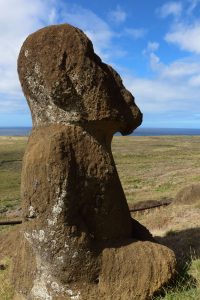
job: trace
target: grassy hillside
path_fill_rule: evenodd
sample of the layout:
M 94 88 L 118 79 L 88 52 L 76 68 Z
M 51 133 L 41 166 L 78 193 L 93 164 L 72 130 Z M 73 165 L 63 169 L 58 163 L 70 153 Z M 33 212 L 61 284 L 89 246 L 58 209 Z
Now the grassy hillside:
M 21 171 L 22 159 L 25 148 L 27 141 L 27 137 L 0 137 L 0 213 L 9 209 L 13 209 L 20 206 L 20 175 Z
M 200 182 L 200 152 L 199 148 L 200 140 L 198 136 L 190 137 L 161 136 L 159 137 L 114 137 L 112 145 L 113 154 L 122 184 L 128 201 L 133 202 L 148 200 L 156 200 L 165 197 L 170 198 L 174 198 L 178 191 L 185 186 Z M 168 207 L 153 210 L 142 213 L 136 213 L 132 216 L 137 219 L 151 231 L 158 241 L 164 244 L 170 248 L 175 252 L 178 262 L 179 274 L 176 281 L 170 286 L 164 289 L 161 294 L 155 297 L 156 300 L 177 300 L 200 299 L 200 204 L 183 205 L 173 204 Z M 27 142 L 27 138 L 23 137 L 0 137 L 0 217 L 2 212 L 15 209 L 20 207 L 20 175 L 23 155 Z M 12 253 L 4 255 L 0 250 L 0 264 L 5 262 L 9 267 L 5 270 L 0 270 L 0 299 L 5 300 L 11 300 L 13 292 L 8 280 L 9 269 L 12 265 Z M 2 235 L 5 235 L 7 231 L 11 231 L 14 229 L 0 226 L 0 240 Z
M 131 202 L 154 199 L 156 200 L 163 197 L 174 197 L 179 190 L 186 185 L 200 181 L 200 150 L 199 152 L 200 137 L 196 136 L 193 137 L 189 136 L 177 137 L 173 136 L 145 137 L 137 137 L 133 136 L 127 137 L 118 137 L 113 138 L 112 148 L 114 157 L 121 181 L 128 201 Z M 20 182 L 21 162 L 27 141 L 27 137 L 0 137 L 0 211 L 16 207 L 20 205 Z
M 144 137 L 131 137 L 115 137 L 112 144 L 113 153 L 120 177 L 128 201 L 131 202 L 153 199 L 158 199 L 162 197 L 174 197 L 178 190 L 188 184 L 200 182 L 200 166 L 199 162 L 200 158 L 200 153 L 199 149 L 200 141 L 200 136 L 166 136 Z

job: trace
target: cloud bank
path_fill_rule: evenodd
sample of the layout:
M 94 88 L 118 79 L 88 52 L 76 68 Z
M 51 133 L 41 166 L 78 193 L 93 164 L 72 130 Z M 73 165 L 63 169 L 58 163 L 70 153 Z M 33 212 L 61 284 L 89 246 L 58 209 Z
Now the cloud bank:
M 21 91 L 16 70 L 17 58 L 20 47 L 26 36 L 40 28 L 51 24 L 68 23 L 81 28 L 93 42 L 95 50 L 102 58 L 106 62 L 111 64 L 115 63 L 114 67 L 120 70 L 125 83 L 135 96 L 138 104 L 143 112 L 153 119 L 155 114 L 173 116 L 179 113 L 186 117 L 189 114 L 195 118 L 200 115 L 199 103 L 200 87 L 200 39 L 200 20 L 195 17 L 195 12 L 200 4 L 200 0 L 176 1 L 166 2 L 155 10 L 155 18 L 167 25 L 163 36 L 152 39 L 151 28 L 132 26 L 128 20 L 130 15 L 120 5 L 113 7 L 112 11 L 105 13 L 104 18 L 86 7 L 60 0 L 0 0 L 0 74 L 1 78 L 0 85 L 0 114 L 16 113 L 29 115 L 29 111 Z M 137 39 L 137 43 L 145 38 L 146 44 L 138 55 L 138 59 L 145 62 L 148 76 L 139 76 L 133 66 L 131 71 L 126 63 L 125 58 L 133 55 L 120 41 L 124 39 L 129 45 Z M 164 58 L 167 52 L 163 53 L 163 46 L 174 47 L 174 51 L 180 52 L 182 58 L 166 62 Z M 125 67 L 128 72 L 123 72 L 123 67 Z

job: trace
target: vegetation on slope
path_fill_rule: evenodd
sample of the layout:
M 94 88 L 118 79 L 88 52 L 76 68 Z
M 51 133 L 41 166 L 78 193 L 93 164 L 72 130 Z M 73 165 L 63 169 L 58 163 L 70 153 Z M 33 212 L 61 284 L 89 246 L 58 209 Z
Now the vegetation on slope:
M 187 185 L 194 183 L 198 183 L 200 179 L 200 167 L 199 163 L 200 155 L 199 149 L 200 137 L 196 136 L 195 137 L 187 136 L 181 137 L 167 136 L 165 137 L 114 137 L 112 147 L 114 157 L 122 184 L 126 195 L 129 202 L 134 202 L 146 200 L 155 200 L 165 197 L 170 198 L 174 198 L 178 191 Z M 199 216 L 200 212 L 200 205 L 190 203 L 190 205 L 183 205 L 173 204 L 168 207 L 156 209 L 142 213 L 134 213 L 133 217 L 149 228 L 158 241 L 173 249 L 176 255 L 178 262 L 178 274 L 176 281 L 172 282 L 170 286 L 164 288 L 154 299 L 159 300 L 177 300 L 200 299 L 200 220 Z M 20 207 L 20 175 L 23 155 L 27 141 L 27 137 L 0 137 L 0 216 L 3 211 L 13 210 Z M 13 291 L 9 281 L 9 271 L 12 264 L 12 254 L 8 255 L 0 251 L 0 262 L 7 265 L 6 270 L 0 270 L 0 299 L 5 300 L 12 300 Z M 0 247 L 2 237 L 10 228 L 0 226 Z

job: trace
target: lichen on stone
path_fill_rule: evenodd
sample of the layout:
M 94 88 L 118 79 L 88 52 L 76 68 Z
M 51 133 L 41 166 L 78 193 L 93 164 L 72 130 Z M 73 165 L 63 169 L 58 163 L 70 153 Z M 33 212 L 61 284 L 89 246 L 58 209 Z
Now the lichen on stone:
M 110 66 L 106 64 L 95 54 L 92 43 L 84 33 L 79 29 L 67 24 L 45 27 L 30 35 L 23 44 L 18 60 L 18 71 L 23 91 L 31 111 L 33 123 L 33 129 L 29 139 L 23 162 L 21 187 L 23 214 L 22 235 L 18 252 L 14 260 L 14 265 L 19 266 L 17 277 L 14 282 L 17 291 L 27 299 L 36 300 L 79 299 L 83 300 L 94 299 L 106 300 L 133 299 L 144 300 L 148 298 L 171 278 L 175 270 L 175 261 L 173 253 L 166 247 L 156 244 L 148 230 L 131 217 L 111 151 L 112 136 L 118 131 L 123 135 L 132 133 L 142 122 L 142 116 L 133 96 L 125 87 L 118 73 Z

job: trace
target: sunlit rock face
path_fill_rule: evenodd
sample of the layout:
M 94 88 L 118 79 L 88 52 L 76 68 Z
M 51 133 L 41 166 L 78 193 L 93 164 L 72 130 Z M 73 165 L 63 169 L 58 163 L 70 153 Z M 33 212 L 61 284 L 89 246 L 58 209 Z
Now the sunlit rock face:
M 175 261 L 173 253 L 167 248 L 154 243 L 151 234 L 146 229 L 131 218 L 128 207 L 111 152 L 111 141 L 114 133 L 120 131 L 123 135 L 131 133 L 142 122 L 142 115 L 134 101 L 134 97 L 125 88 L 119 75 L 109 66 L 103 63 L 95 53 L 91 42 L 81 30 L 66 24 L 47 27 L 34 33 L 27 38 L 21 49 L 18 61 L 18 69 L 20 81 L 31 111 L 33 122 L 33 130 L 29 139 L 23 163 L 21 192 L 23 209 L 23 227 L 14 265 L 18 275 L 13 274 L 13 280 L 17 291 L 26 299 L 45 299 L 49 300 L 66 299 L 147 299 L 158 289 L 169 280 L 174 272 Z
M 18 67 L 19 75 L 23 90 L 29 104 L 32 115 L 34 127 L 57 123 L 61 124 L 78 123 L 82 125 L 92 121 L 95 122 L 106 121 L 105 126 L 110 129 L 124 133 L 130 133 L 142 122 L 142 116 L 138 108 L 134 102 L 134 98 L 128 90 L 126 90 L 119 75 L 111 66 L 104 64 L 101 60 L 94 52 L 92 43 L 82 31 L 69 25 L 59 25 L 44 28 L 29 36 L 25 42 L 21 50 L 18 61 Z

